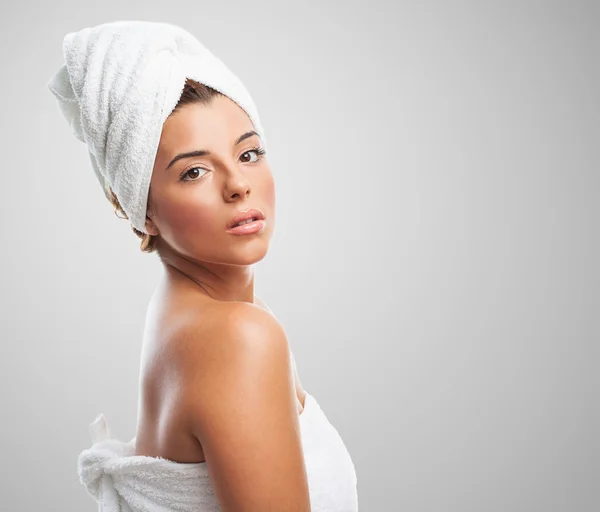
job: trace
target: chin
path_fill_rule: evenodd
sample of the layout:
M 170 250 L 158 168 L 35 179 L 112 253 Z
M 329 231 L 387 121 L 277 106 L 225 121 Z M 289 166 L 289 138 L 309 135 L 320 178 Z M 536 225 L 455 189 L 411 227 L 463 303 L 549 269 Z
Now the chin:
M 252 265 L 261 261 L 264 259 L 268 252 L 269 247 L 266 243 L 264 246 L 252 248 L 248 247 L 245 248 L 241 251 L 236 251 L 232 256 L 232 260 L 234 260 L 236 265 L 243 266 L 247 266 Z

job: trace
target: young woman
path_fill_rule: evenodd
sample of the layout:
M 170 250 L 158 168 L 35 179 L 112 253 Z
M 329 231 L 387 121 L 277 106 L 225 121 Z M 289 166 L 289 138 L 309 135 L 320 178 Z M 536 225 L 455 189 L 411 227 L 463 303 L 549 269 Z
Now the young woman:
M 178 102 L 163 125 L 151 175 L 144 230 L 132 228 L 141 239 L 141 251 L 157 253 L 164 269 L 147 311 L 141 365 L 137 434 L 128 444 L 111 438 L 103 414 L 90 425 L 94 444 L 79 456 L 79 476 L 89 492 L 108 510 L 129 510 L 228 511 L 353 512 L 358 510 L 354 465 L 336 429 L 331 425 L 315 398 L 302 387 L 284 329 L 269 308 L 255 294 L 253 264 L 265 258 L 275 228 L 276 212 L 274 180 L 261 136 L 246 111 L 228 96 L 207 85 L 187 78 Z M 124 219 L 128 217 L 116 193 L 108 186 L 108 198 Z
M 143 249 L 157 252 L 165 270 L 149 306 L 141 369 L 141 395 L 135 455 L 158 456 L 183 463 L 210 461 L 213 482 L 221 501 L 242 510 L 246 502 L 294 504 L 297 510 L 308 509 L 308 486 L 303 459 L 298 416 L 303 411 L 306 396 L 293 363 L 285 332 L 268 307 L 255 296 L 253 264 L 266 256 L 275 226 L 275 187 L 269 163 L 249 117 L 231 100 L 206 86 L 188 81 L 180 102 L 165 124 L 151 181 L 146 227 L 149 234 L 141 234 Z M 182 156 L 190 152 L 207 154 Z

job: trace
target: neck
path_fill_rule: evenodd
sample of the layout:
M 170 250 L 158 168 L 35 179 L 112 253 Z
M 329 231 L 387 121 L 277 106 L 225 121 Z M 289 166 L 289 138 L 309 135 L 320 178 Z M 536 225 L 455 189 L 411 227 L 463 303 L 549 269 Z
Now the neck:
M 254 303 L 254 270 L 252 266 L 229 265 L 195 260 L 170 250 L 160 252 L 160 259 L 164 266 L 166 279 L 173 281 L 186 281 L 198 287 L 198 291 L 207 295 L 215 300 L 245 302 Z

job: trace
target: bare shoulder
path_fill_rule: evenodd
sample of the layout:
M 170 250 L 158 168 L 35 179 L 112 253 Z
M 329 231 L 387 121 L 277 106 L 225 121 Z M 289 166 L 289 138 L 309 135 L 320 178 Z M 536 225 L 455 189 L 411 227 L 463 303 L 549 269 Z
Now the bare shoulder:
M 284 328 L 274 316 L 257 306 L 243 302 L 233 303 L 214 304 L 209 312 L 204 312 L 202 316 L 181 326 L 173 342 L 180 378 L 185 380 L 188 399 L 197 404 L 215 401 L 223 402 L 217 398 L 222 393 L 224 384 L 233 390 L 239 387 L 240 399 L 248 398 L 246 390 L 253 391 L 246 386 L 249 380 L 256 378 L 258 373 L 266 370 L 263 366 L 268 368 L 267 375 L 274 377 L 285 375 L 287 381 L 291 367 L 288 341 Z
M 209 371 L 211 363 L 219 363 L 219 358 L 228 358 L 233 354 L 245 349 L 266 350 L 269 355 L 273 349 L 287 350 L 289 346 L 284 328 L 277 318 L 260 307 L 244 302 L 220 302 L 215 301 L 201 313 L 187 318 L 174 330 L 171 342 L 180 362 L 184 367 L 180 370 L 185 370 L 186 362 L 192 364 L 191 372 L 197 377 L 198 363 L 202 362 L 202 371 Z M 200 362 L 199 357 L 204 358 Z
M 229 510 L 288 510 L 310 510 L 307 477 L 301 441 L 289 347 L 284 329 L 274 316 L 254 305 L 245 303 L 228 303 L 215 309 L 209 320 L 205 320 L 195 343 L 184 343 L 179 346 L 182 367 L 180 373 L 185 390 L 180 399 L 180 406 L 184 408 L 187 427 L 202 445 L 213 487 L 222 506 Z M 192 340 L 193 334 L 189 332 L 183 337 Z M 191 325 L 184 330 L 193 329 Z

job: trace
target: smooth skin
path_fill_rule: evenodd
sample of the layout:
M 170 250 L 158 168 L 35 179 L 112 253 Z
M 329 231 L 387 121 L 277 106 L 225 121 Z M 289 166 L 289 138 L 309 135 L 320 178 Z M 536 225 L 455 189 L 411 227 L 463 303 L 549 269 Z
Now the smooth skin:
M 260 156 L 252 149 L 262 144 L 256 133 L 235 144 L 242 135 L 255 130 L 245 111 L 227 97 L 215 97 L 209 105 L 189 104 L 174 112 L 164 124 L 151 181 L 146 226 L 148 233 L 158 235 L 157 252 L 165 270 L 154 292 L 147 311 L 140 374 L 140 399 L 135 454 L 163 458 L 182 463 L 206 462 L 212 486 L 224 512 L 254 512 L 275 511 L 310 512 L 309 492 L 299 424 L 306 396 L 300 382 L 284 328 L 267 306 L 254 295 L 254 264 L 266 256 L 275 225 L 275 187 L 266 154 Z M 265 214 L 266 226 L 260 233 L 240 237 L 226 232 L 227 224 L 239 210 L 258 208 Z M 180 159 L 168 167 L 175 155 L 202 149 L 211 154 Z

